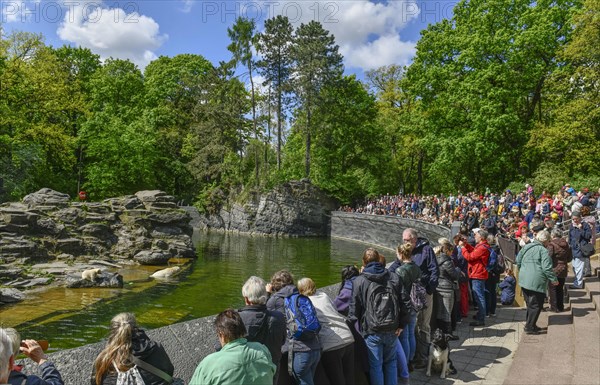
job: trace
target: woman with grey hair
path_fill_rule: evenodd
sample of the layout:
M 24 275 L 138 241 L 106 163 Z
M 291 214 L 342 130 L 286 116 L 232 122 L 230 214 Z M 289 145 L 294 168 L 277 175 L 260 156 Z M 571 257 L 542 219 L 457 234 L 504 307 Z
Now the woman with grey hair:
M 284 314 L 278 311 L 268 310 L 266 304 L 268 296 L 266 289 L 266 283 L 261 277 L 251 276 L 245 283 L 242 288 L 242 294 L 245 304 L 238 312 L 247 330 L 246 339 L 251 342 L 258 342 L 264 344 L 268 349 L 271 354 L 272 361 L 277 367 L 273 380 L 273 384 L 277 384 L 279 379 L 279 366 L 282 355 L 281 348 L 285 341 L 287 328 Z
M 553 270 L 557 277 L 558 281 L 558 285 L 548 285 L 550 310 L 554 312 L 560 312 L 564 311 L 564 288 L 565 280 L 568 274 L 568 263 L 572 261 L 573 257 L 571 249 L 568 243 L 562 236 L 562 231 L 557 228 L 554 228 L 551 234 L 552 239 L 549 243 L 547 247 L 548 252 L 552 260 L 552 264 Z
M 550 234 L 544 230 L 537 233 L 535 241 L 525 245 L 518 254 L 516 259 L 516 263 L 519 269 L 518 283 L 521 287 L 527 306 L 526 324 L 524 330 L 526 334 L 538 334 L 541 329 L 536 324 L 543 306 L 546 288 L 549 281 L 553 285 L 558 285 L 558 280 L 552 268 L 552 261 L 546 247 L 550 242 Z

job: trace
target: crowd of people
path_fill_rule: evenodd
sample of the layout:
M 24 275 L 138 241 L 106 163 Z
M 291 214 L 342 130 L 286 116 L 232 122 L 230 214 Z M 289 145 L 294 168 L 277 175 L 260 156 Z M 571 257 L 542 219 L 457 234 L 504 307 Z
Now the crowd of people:
M 469 231 L 475 228 L 479 228 L 486 221 L 488 226 L 487 230 L 494 235 L 498 232 L 513 235 L 518 231 L 522 217 L 529 224 L 536 214 L 541 220 L 557 223 L 570 219 L 570 213 L 574 211 L 584 213 L 585 209 L 592 211 L 600 209 L 600 189 L 595 192 L 583 187 L 577 191 L 568 183 L 554 194 L 544 191 L 538 194 L 534 191 L 533 186 L 526 184 L 524 190 L 520 192 L 513 192 L 508 189 L 501 193 L 492 193 L 488 191 L 484 194 L 475 193 L 419 196 L 414 194 L 404 195 L 385 195 L 375 199 L 371 199 L 362 204 L 355 207 L 345 206 L 339 207 L 340 211 L 379 215 L 388 215 L 420 220 L 442 225 L 449 226 L 456 221 L 463 222 Z
M 296 281 L 289 271 L 277 271 L 268 283 L 258 277 L 249 277 L 240 290 L 246 306 L 239 309 L 226 309 L 215 317 L 216 349 L 198 364 L 189 385 L 230 384 L 338 384 L 369 383 L 373 385 L 409 384 L 410 372 L 426 367 L 432 331 L 439 329 L 451 340 L 458 340 L 457 325 L 467 318 L 472 305 L 476 312 L 468 326 L 481 329 L 496 315 L 498 284 L 502 290 L 500 300 L 503 305 L 513 305 L 517 278 L 528 307 L 524 333 L 539 334 L 542 329 L 536 324 L 548 293 L 550 311 L 564 312 L 563 293 L 569 262 L 573 265 L 575 276 L 572 288 L 578 289 L 583 287 L 590 255 L 594 253 L 595 221 L 589 213 L 597 206 L 598 196 L 575 193 L 575 201 L 569 185 L 553 198 L 544 193 L 533 201 L 533 189 L 514 196 L 508 191 L 499 196 L 492 194 L 482 197 L 472 194 L 429 200 L 419 209 L 419 198 L 388 197 L 357 212 L 403 213 L 408 210 L 415 215 L 446 215 L 463 220 L 461 231 L 451 239 L 437 238 L 435 247 L 412 228 L 405 229 L 394 261 L 388 261 L 375 248 L 367 248 L 362 255 L 361 266 L 347 265 L 342 271 L 340 289 L 334 299 L 317 289 L 314 281 L 307 277 Z M 171 384 L 175 367 L 160 343 L 149 338 L 138 325 L 132 313 L 120 313 L 112 319 L 107 344 L 95 360 L 90 380 L 91 385 L 152 385 Z M 37 341 L 21 339 L 15 329 L 0 329 L 0 384 L 21 385 L 62 385 L 63 381 L 57 369 L 47 358 Z M 519 240 L 520 250 L 514 259 L 518 269 L 518 278 L 504 264 L 497 239 L 507 234 Z M 27 376 L 14 361 L 21 352 L 40 365 L 41 377 Z

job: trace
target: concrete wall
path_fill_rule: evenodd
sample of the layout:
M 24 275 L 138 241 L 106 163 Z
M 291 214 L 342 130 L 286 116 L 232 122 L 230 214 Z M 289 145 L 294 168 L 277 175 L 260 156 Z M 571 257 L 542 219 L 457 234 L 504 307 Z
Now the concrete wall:
M 402 243 L 402 232 L 407 228 L 411 227 L 416 229 L 419 235 L 427 238 L 431 243 L 435 244 L 440 237 L 450 237 L 450 228 L 433 224 L 423 221 L 390 216 L 350 213 L 337 211 L 332 213 L 331 222 L 331 237 L 361 242 L 382 248 L 391 249 L 395 249 L 397 245 Z
M 184 385 L 188 383 L 201 360 L 209 354 L 214 352 L 214 348 L 218 341 L 213 327 L 214 315 L 147 331 L 149 337 L 163 344 L 175 368 L 174 376 L 176 380 L 174 385 Z M 94 361 L 106 343 L 102 342 L 77 348 L 57 352 L 49 355 L 49 359 L 54 362 L 63 377 L 65 385 L 89 385 Z M 22 361 L 26 366 L 23 373 L 40 375 L 37 365 L 28 359 Z M 339 289 L 339 283 L 320 289 L 334 299 Z

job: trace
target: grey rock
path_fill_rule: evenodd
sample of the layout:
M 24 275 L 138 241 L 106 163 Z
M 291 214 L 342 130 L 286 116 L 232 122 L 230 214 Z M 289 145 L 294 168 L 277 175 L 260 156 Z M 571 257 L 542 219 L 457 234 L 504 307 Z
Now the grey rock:
M 53 216 L 58 220 L 64 223 L 73 224 L 79 225 L 83 223 L 85 216 L 84 212 L 80 208 L 72 207 L 67 207 L 69 208 L 64 208 L 53 213 Z
M 102 272 L 97 275 L 95 280 L 93 281 L 86 279 L 82 279 L 80 275 L 78 276 L 67 276 L 66 283 L 66 288 L 84 288 L 95 287 L 118 288 L 123 288 L 123 278 L 119 273 Z
M 175 235 L 179 235 L 183 233 L 182 229 L 178 227 L 172 226 L 158 226 L 151 233 L 153 237 L 157 237 Z
M 143 203 L 150 202 L 174 202 L 175 198 L 166 194 L 164 191 L 156 190 L 145 190 L 136 192 L 135 196 L 139 198 Z
M 89 223 L 91 224 L 86 224 L 78 228 L 78 231 L 83 234 L 88 235 L 94 236 L 100 238 L 106 238 L 112 235 L 110 227 L 108 225 L 100 223 Z
M 201 223 L 200 228 L 213 228 L 263 234 L 301 236 L 327 236 L 330 228 L 330 213 L 338 206 L 336 201 L 306 180 L 284 183 L 271 191 L 242 206 L 235 204 L 222 208 L 218 214 L 208 215 L 191 215 L 195 224 Z M 187 208 L 188 213 L 194 210 Z
M 13 280 L 17 278 L 22 274 L 23 270 L 22 268 L 0 268 L 0 280 Z
M 184 227 L 189 226 L 190 218 L 188 214 L 183 210 L 175 210 L 171 211 L 159 211 L 150 213 L 147 218 L 157 226 L 163 226 L 167 225 Z
M 159 250 L 143 250 L 138 253 L 134 256 L 134 260 L 138 262 L 143 265 L 167 265 L 168 261 L 172 256 L 170 253 Z
M 48 205 L 51 206 L 66 206 L 70 202 L 70 198 L 68 194 L 61 193 L 51 189 L 47 188 L 43 188 L 38 191 L 34 193 L 26 195 L 22 201 L 31 207 Z
M 62 223 L 57 223 L 54 219 L 47 217 L 38 219 L 36 226 L 38 231 L 43 234 L 58 236 L 64 234 L 65 227 Z
M 83 241 L 78 238 L 68 238 L 66 239 L 60 239 L 56 240 L 55 251 L 59 253 L 66 253 L 71 254 L 76 256 L 81 255 L 85 253 L 83 246 Z
M 36 286 L 49 284 L 52 278 L 42 277 L 40 278 L 28 279 L 10 283 L 9 285 L 16 288 L 30 288 Z
M 139 198 L 134 195 L 130 195 L 116 198 L 110 198 L 103 201 L 110 206 L 113 210 L 117 210 L 121 211 L 126 210 L 130 210 L 144 208 L 144 206 L 142 202 Z
M 25 294 L 18 290 L 13 288 L 0 288 L 0 305 L 14 303 L 22 301 L 25 298 Z

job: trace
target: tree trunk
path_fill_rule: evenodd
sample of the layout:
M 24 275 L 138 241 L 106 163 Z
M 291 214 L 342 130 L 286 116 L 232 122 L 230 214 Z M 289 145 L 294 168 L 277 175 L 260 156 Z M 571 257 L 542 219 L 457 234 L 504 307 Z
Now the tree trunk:
M 422 151 L 421 151 L 419 155 L 419 159 L 417 169 L 418 184 L 417 189 L 419 195 L 422 195 L 423 173 L 423 169 L 424 155 Z
M 310 164 L 311 160 L 310 158 L 311 136 L 310 124 L 311 116 L 310 107 L 310 103 L 307 103 L 307 112 L 306 135 L 306 141 L 305 164 L 305 178 L 309 178 L 310 176 Z
M 250 82 L 251 84 L 251 97 L 252 109 L 253 129 L 256 141 L 255 158 L 255 185 L 259 185 L 259 160 L 260 154 L 259 156 L 260 149 L 258 145 L 259 143 L 259 138 L 257 126 L 256 113 L 255 91 L 254 86 L 252 74 L 252 66 L 250 61 L 248 66 Z

